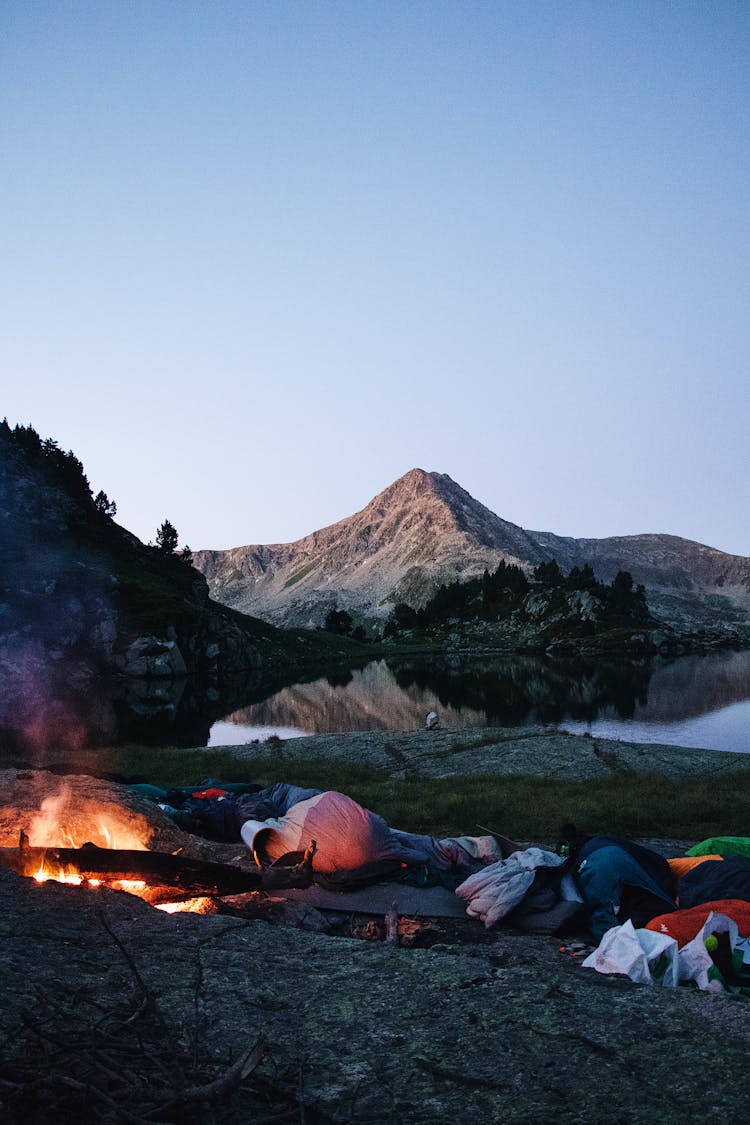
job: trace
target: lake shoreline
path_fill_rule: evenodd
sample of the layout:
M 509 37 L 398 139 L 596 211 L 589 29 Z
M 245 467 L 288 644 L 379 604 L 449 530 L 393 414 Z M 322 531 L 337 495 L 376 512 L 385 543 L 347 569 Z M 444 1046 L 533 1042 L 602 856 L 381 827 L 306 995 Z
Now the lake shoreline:
M 576 781 L 592 780 L 622 772 L 655 773 L 674 780 L 690 777 L 723 775 L 750 769 L 748 755 L 737 752 L 593 738 L 587 735 L 570 734 L 555 728 L 525 727 L 470 728 L 411 731 L 361 731 L 337 734 L 320 734 L 288 739 L 271 738 L 262 742 L 211 748 L 225 750 L 245 762 L 260 765 L 278 764 L 286 769 L 296 761 L 333 761 L 376 768 L 395 780 L 414 777 L 435 779 L 488 774 L 512 774 Z

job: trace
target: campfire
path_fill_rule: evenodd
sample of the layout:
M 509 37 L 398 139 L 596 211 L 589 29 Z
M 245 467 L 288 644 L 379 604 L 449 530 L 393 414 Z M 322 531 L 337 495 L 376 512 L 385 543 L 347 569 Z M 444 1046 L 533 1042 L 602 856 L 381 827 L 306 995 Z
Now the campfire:
M 0 848 L 0 864 L 40 883 L 50 880 L 80 886 L 103 887 L 132 894 L 169 913 L 188 911 L 200 913 L 215 912 L 215 897 L 257 889 L 258 875 L 225 864 L 209 863 L 182 856 L 182 848 L 170 853 L 149 850 L 153 829 L 146 817 L 114 803 L 75 799 L 69 786 L 62 786 L 58 792 L 44 798 L 38 811 L 30 819 L 28 828 L 20 827 L 17 848 Z
M 342 901 L 336 892 L 326 904 L 299 902 L 285 892 L 313 885 L 312 862 L 317 845 L 312 839 L 303 852 L 290 852 L 264 868 L 257 867 L 244 843 L 222 844 L 183 831 L 161 808 L 117 783 L 80 774 L 61 778 L 43 770 L 0 771 L 0 868 L 6 867 L 40 884 L 53 880 L 89 890 L 128 892 L 164 912 L 216 913 L 315 930 L 331 935 L 394 943 L 405 947 L 430 946 L 447 934 L 460 941 L 463 922 L 432 908 L 430 918 L 411 919 L 398 911 L 395 901 L 373 908 L 366 902 L 342 910 Z

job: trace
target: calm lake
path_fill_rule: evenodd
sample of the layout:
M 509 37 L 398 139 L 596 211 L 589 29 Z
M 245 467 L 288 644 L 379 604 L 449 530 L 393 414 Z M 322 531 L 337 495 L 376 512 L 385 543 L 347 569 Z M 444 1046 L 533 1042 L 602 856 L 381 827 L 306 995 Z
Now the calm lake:
M 422 728 L 428 711 L 435 711 L 445 728 L 552 724 L 573 732 L 640 742 L 654 742 L 750 753 L 750 651 L 638 662 L 549 660 L 525 656 L 479 661 L 441 662 L 422 659 L 396 664 L 376 660 L 361 670 L 286 687 L 266 699 L 235 711 L 210 727 L 209 746 L 243 743 L 275 733 L 284 738 L 313 734 L 368 730 L 402 730 Z
M 14 699 L 0 698 L 0 753 L 6 766 L 45 761 L 49 752 L 131 744 L 195 747 L 244 743 L 276 734 L 282 738 L 365 730 L 412 730 L 424 728 L 427 712 L 435 711 L 443 728 L 541 725 L 640 742 L 658 742 L 750 753 L 750 652 L 727 652 L 710 656 L 630 662 L 606 660 L 555 660 L 529 656 L 474 660 L 424 658 L 397 662 L 378 660 L 358 670 L 332 673 L 304 682 L 264 687 L 261 677 L 233 687 L 225 705 L 217 693 L 212 702 L 185 681 L 141 680 L 98 685 L 95 691 L 64 679 L 52 685 L 32 679 Z

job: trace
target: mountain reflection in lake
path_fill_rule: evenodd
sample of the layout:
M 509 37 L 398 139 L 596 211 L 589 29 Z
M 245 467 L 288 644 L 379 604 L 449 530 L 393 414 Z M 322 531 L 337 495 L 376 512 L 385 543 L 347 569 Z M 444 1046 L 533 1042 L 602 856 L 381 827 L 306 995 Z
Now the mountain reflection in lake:
M 366 667 L 280 688 L 254 675 L 211 700 L 191 682 L 154 680 L 100 682 L 93 691 L 87 679 L 78 684 L 74 676 L 33 677 L 15 693 L 0 689 L 0 761 L 3 766 L 42 765 L 59 752 L 136 743 L 152 746 L 217 746 L 263 739 L 274 733 L 284 739 L 307 734 L 371 730 L 411 730 L 424 728 L 426 713 L 435 710 L 444 728 L 554 724 L 573 731 L 643 742 L 659 742 L 750 752 L 750 652 L 729 652 L 710 656 L 636 662 L 594 660 L 564 661 L 522 656 L 480 661 L 423 658 L 399 662 L 374 661 Z
M 225 742 L 243 742 L 267 736 L 267 731 L 278 730 L 279 736 L 369 730 L 406 730 L 423 728 L 426 713 L 435 709 L 444 728 L 554 724 L 578 732 L 585 730 L 606 737 L 750 752 L 750 652 L 729 652 L 710 656 L 637 662 L 597 660 L 555 661 L 526 656 L 480 661 L 441 661 L 428 658 L 389 664 L 382 660 L 343 675 L 285 687 L 269 698 L 226 716 L 221 726 Z M 211 737 L 212 746 L 222 742 L 218 729 Z M 228 723 L 236 734 L 228 738 Z

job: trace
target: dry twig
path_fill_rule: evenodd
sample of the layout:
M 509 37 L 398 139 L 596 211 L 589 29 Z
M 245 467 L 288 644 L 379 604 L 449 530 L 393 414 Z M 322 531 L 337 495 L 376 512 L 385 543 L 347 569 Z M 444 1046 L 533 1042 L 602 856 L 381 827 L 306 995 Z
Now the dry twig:
M 397 903 L 394 901 L 386 912 L 385 917 L 385 924 L 386 930 L 385 943 L 398 945 L 398 925 L 399 919 L 398 914 Z

